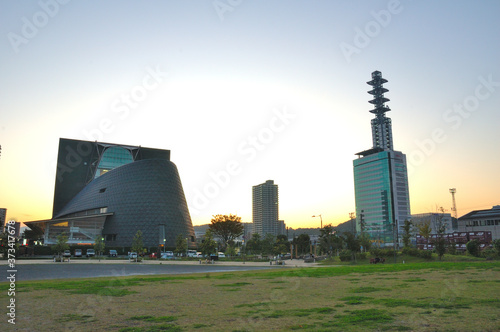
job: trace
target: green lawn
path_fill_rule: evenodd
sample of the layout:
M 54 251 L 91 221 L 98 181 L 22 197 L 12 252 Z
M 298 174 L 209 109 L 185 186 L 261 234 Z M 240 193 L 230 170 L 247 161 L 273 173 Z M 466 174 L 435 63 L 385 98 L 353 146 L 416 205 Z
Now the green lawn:
M 286 268 L 266 271 L 180 275 L 60 280 L 16 283 L 16 329 L 23 330 L 54 331 L 64 330 L 73 331 L 272 331 L 306 330 L 311 331 L 500 331 L 500 319 L 498 313 L 500 306 L 500 262 L 422 262 L 401 264 L 351 265 L 310 268 Z M 7 283 L 1 283 L 0 303 L 7 304 Z

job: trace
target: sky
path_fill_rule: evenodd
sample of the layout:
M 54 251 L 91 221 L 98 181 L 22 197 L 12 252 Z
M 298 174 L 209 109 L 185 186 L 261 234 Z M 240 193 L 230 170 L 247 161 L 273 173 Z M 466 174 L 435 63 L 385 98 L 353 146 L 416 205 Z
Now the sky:
M 213 0 L 117 1 L 42 0 L 38 1 L 0 1 L 0 186 L 0 207 L 7 208 L 7 218 L 23 222 L 51 218 L 59 138 L 90 140 L 171 150 L 171 160 L 177 165 L 194 225 L 207 224 L 215 214 L 237 214 L 245 222 L 251 222 L 251 187 L 272 179 L 279 187 L 279 216 L 290 227 L 320 227 L 319 214 L 324 225 L 344 222 L 355 209 L 352 161 L 356 153 L 372 147 L 368 80 L 376 69 L 387 79 L 388 117 L 392 118 L 394 147 L 407 155 L 411 213 L 435 212 L 439 206 L 450 212 L 453 203 L 448 189 L 455 187 L 458 215 L 500 204 L 500 152 L 500 34 L 500 1 L 454 1 Z

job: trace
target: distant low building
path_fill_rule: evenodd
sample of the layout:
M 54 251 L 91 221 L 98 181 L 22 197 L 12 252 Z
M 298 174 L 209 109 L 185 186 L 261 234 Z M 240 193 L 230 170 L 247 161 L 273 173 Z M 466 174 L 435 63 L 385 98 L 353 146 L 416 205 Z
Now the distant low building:
M 492 240 L 500 239 L 500 205 L 495 205 L 491 209 L 483 210 L 478 210 L 472 211 L 463 216 L 458 219 L 458 232 L 474 232 L 479 231 L 492 232 Z
M 417 227 L 424 223 L 429 222 L 431 227 L 431 233 L 438 233 L 437 229 L 440 222 L 446 227 L 444 233 L 448 234 L 458 230 L 455 228 L 453 228 L 453 224 L 451 214 L 447 213 L 422 213 L 420 214 L 412 214 L 411 217 L 412 224 Z

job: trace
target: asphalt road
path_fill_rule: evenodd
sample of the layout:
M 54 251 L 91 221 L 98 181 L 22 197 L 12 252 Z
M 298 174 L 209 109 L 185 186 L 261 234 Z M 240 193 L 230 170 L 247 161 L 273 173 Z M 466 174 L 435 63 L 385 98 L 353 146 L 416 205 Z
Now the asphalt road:
M 19 264 L 15 266 L 16 273 L 9 272 L 8 265 L 0 265 L 1 270 L 0 273 L 1 277 L 0 282 L 8 281 L 7 277 L 14 273 L 17 281 L 22 281 L 52 279 L 87 278 L 100 277 L 111 277 L 141 275 L 174 274 L 206 273 L 219 272 L 242 271 L 257 270 L 275 268 L 270 266 L 242 266 L 212 265 L 186 265 L 150 264 L 118 263 L 108 264 L 104 263 L 98 264 L 48 263 L 50 264 Z

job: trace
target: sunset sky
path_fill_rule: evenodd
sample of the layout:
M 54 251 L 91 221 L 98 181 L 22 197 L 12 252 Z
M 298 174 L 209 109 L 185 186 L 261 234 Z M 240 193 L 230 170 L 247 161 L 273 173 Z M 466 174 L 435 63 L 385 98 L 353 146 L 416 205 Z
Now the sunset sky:
M 280 218 L 290 227 L 319 227 L 320 220 L 310 216 L 321 214 L 324 224 L 344 222 L 355 209 L 352 161 L 356 153 L 371 147 L 369 80 L 373 71 L 380 70 L 387 82 L 389 103 L 395 149 L 408 155 L 411 213 L 435 212 L 439 205 L 450 211 L 452 202 L 449 188 L 456 188 L 458 215 L 500 204 L 500 1 L 422 1 L 244 0 L 96 1 L 41 0 L 37 1 L 0 1 L 0 147 L 0 207 L 8 209 L 6 218 L 27 221 L 51 218 L 59 137 L 170 149 L 172 161 L 177 164 L 194 225 L 209 223 L 212 215 L 235 213 L 245 222 L 251 222 L 251 187 L 272 179 L 279 187 Z

